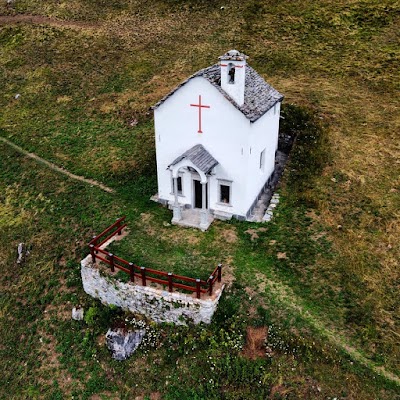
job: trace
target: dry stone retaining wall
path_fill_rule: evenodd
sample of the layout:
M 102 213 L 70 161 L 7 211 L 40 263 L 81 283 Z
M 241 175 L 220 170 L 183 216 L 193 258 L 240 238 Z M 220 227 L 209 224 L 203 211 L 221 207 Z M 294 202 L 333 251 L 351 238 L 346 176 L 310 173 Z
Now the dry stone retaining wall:
M 202 322 L 210 323 L 217 306 L 224 287 L 216 291 L 215 296 L 205 299 L 198 299 L 191 296 L 176 292 L 170 293 L 166 291 L 147 286 L 141 286 L 130 283 L 125 283 L 108 276 L 104 276 L 92 263 L 90 255 L 81 261 L 81 272 L 83 287 L 86 293 L 99 300 L 104 304 L 117 306 L 134 313 L 143 314 L 157 323 L 166 322 L 173 323 L 179 325 L 184 325 L 190 322 L 197 324 Z

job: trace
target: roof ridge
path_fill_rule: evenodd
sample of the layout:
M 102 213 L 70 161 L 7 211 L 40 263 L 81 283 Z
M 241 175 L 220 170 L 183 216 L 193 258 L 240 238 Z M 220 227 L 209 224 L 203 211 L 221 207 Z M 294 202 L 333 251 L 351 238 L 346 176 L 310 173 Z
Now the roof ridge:
M 154 111 L 178 90 L 192 79 L 196 77 L 202 77 L 210 83 L 237 109 L 242 112 L 244 116 L 252 122 L 256 121 L 260 118 L 277 103 L 282 101 L 284 96 L 266 82 L 262 76 L 253 68 L 247 63 L 245 73 L 245 83 L 244 104 L 240 106 L 222 89 L 220 84 L 221 78 L 221 73 L 218 63 L 202 69 L 191 75 L 177 86 L 152 107 Z

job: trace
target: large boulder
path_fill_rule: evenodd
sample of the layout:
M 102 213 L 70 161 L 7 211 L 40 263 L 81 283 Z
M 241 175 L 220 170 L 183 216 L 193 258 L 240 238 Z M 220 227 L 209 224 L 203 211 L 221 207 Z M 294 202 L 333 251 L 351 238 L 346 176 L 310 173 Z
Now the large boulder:
M 106 343 L 108 348 L 112 353 L 112 357 L 116 360 L 122 361 L 130 357 L 133 352 L 138 348 L 146 332 L 145 330 L 139 330 L 131 331 L 124 328 L 117 328 L 115 329 L 109 329 L 106 335 Z

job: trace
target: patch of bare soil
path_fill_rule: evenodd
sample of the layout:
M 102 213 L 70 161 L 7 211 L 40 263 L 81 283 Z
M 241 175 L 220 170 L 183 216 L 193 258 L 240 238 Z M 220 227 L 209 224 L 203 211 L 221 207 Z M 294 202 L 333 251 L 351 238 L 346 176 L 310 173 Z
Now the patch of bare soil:
M 253 241 L 259 238 L 258 232 L 264 232 L 268 229 L 264 228 L 260 228 L 256 229 L 249 229 L 244 232 L 248 234 L 249 234 L 252 241 Z
M 265 343 L 268 333 L 268 328 L 264 326 L 265 327 L 257 327 L 259 328 L 249 326 L 247 329 L 246 343 L 242 353 L 245 357 L 250 359 L 254 359 L 262 357 L 265 357 L 266 352 Z
M 244 232 L 248 234 L 249 234 L 252 241 L 254 241 L 254 240 L 259 238 L 258 233 L 257 235 L 257 230 L 255 229 L 249 229 Z
M 238 239 L 237 235 L 236 228 L 232 227 L 231 229 L 225 229 L 223 233 L 223 236 L 226 242 L 229 243 L 236 243 Z

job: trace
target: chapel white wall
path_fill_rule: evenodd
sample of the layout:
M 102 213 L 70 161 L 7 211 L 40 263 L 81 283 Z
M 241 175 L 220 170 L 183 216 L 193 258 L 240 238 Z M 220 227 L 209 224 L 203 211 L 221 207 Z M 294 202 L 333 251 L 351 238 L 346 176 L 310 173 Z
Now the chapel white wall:
M 248 202 L 247 209 L 251 206 L 256 197 L 260 192 L 264 185 L 275 169 L 275 154 L 278 147 L 280 108 L 281 103 L 279 102 L 259 119 L 255 122 L 251 124 L 251 128 L 249 138 L 249 154 L 251 148 L 251 153 L 249 158 L 249 162 L 247 166 L 247 174 L 249 178 L 246 183 L 246 190 Z M 260 170 L 260 154 L 265 148 L 265 159 L 264 168 Z
M 249 200 L 246 188 L 247 175 L 248 171 L 246 167 L 249 158 L 248 147 L 248 139 L 250 132 L 250 124 L 248 119 L 239 111 L 214 87 L 205 79 L 201 77 L 192 79 L 178 90 L 155 110 L 155 131 L 157 162 L 157 170 L 159 198 L 173 202 L 174 197 L 171 191 L 171 173 L 167 168 L 176 158 L 196 144 L 202 144 L 211 155 L 220 163 L 215 169 L 219 178 L 232 181 L 231 208 L 217 203 L 218 190 L 216 176 L 210 178 L 209 189 L 209 207 L 222 210 L 233 214 L 244 215 L 248 209 L 247 205 L 255 199 Z M 191 187 L 187 190 L 192 183 L 189 174 L 185 174 L 183 184 L 184 195 L 179 198 L 180 204 L 192 204 Z M 198 104 L 199 93 L 202 95 L 202 104 L 211 106 L 211 109 L 202 109 L 202 134 L 198 134 L 198 108 L 189 106 L 192 104 Z

